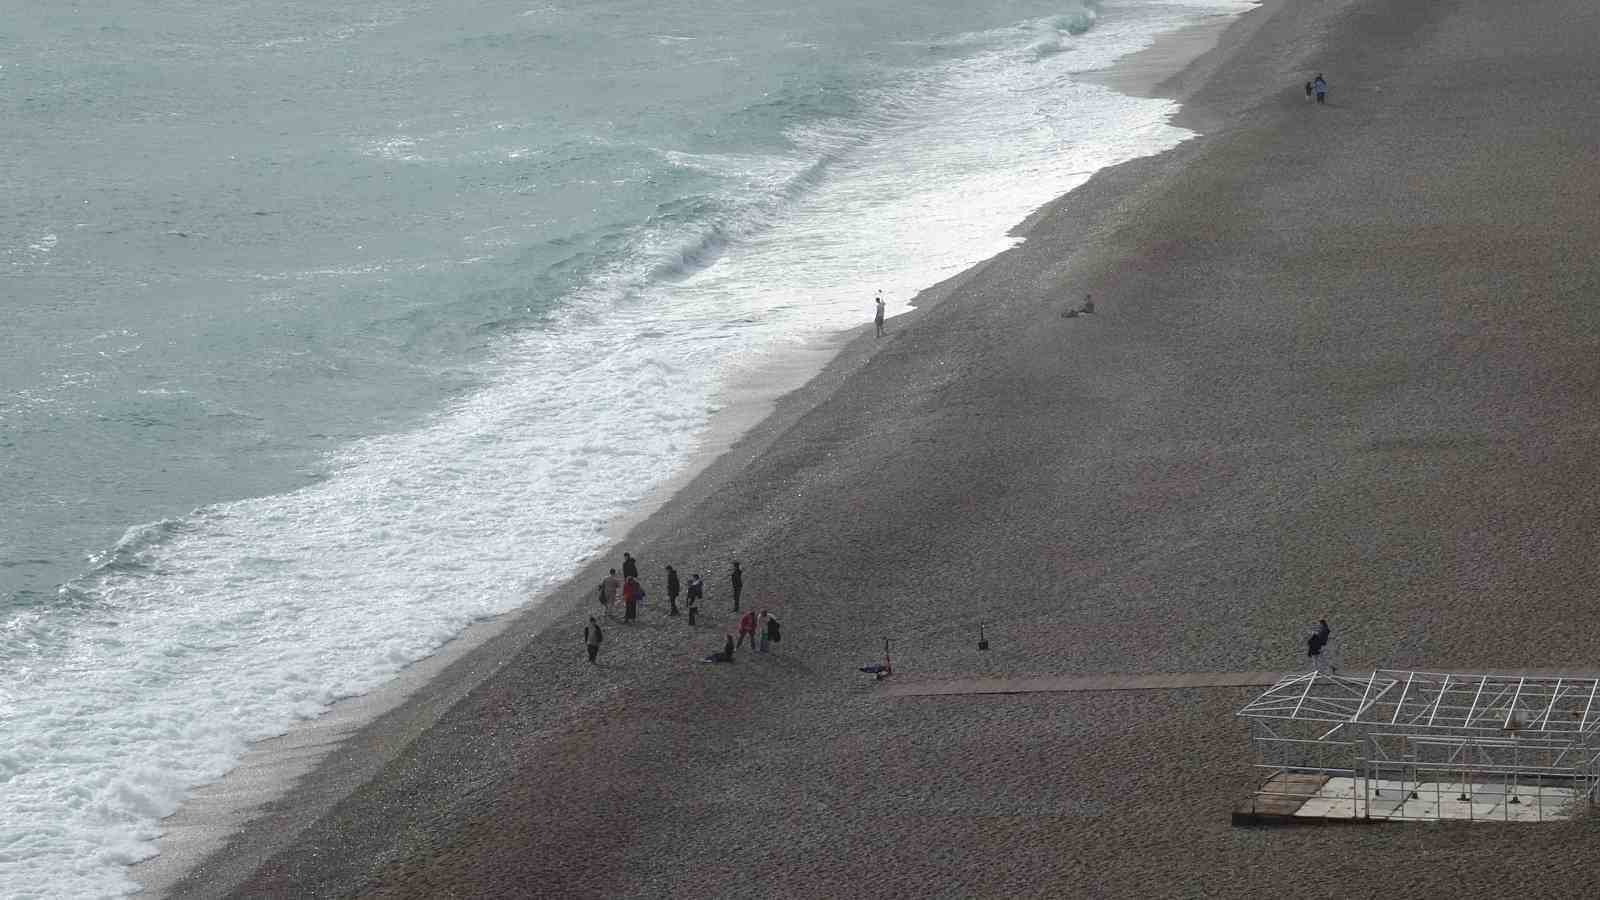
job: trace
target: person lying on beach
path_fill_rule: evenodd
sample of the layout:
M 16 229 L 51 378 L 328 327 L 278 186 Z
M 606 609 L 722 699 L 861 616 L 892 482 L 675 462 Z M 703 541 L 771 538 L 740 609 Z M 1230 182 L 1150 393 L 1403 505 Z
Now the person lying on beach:
M 1062 313 L 1062 317 L 1067 318 L 1073 318 L 1082 315 L 1095 313 L 1095 307 L 1090 295 L 1086 294 L 1083 304 L 1079 308 L 1066 310 Z
M 716 663 L 729 663 L 733 662 L 734 650 L 734 636 L 728 633 L 725 637 L 725 642 L 722 651 L 707 656 L 702 659 L 703 662 Z

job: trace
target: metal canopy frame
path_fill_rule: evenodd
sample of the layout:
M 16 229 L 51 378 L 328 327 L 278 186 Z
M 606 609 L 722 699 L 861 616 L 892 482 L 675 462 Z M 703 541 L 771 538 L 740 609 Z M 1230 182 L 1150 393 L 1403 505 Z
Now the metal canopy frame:
M 1473 793 L 1498 793 L 1510 804 L 1520 803 L 1521 791 L 1537 792 L 1536 803 L 1543 804 L 1545 792 L 1596 802 L 1600 789 L 1600 678 L 1444 673 L 1380 669 L 1360 678 L 1314 672 L 1285 677 L 1237 712 L 1237 716 L 1251 721 L 1259 768 L 1271 772 L 1258 796 L 1295 796 L 1276 792 L 1272 786 L 1321 777 L 1352 779 L 1352 811 L 1370 817 L 1374 799 L 1398 783 L 1412 798 L 1419 783 L 1449 784 L 1465 804 Z

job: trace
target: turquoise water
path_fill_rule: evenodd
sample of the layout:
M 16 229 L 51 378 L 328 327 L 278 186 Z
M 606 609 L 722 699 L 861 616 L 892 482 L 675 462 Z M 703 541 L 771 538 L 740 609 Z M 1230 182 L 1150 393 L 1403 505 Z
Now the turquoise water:
M 246 745 L 377 686 L 478 620 L 514 608 L 564 580 L 656 483 L 689 465 L 725 396 L 785 353 L 870 321 L 878 289 L 898 313 L 916 291 L 1012 245 L 1011 225 L 1101 167 L 1170 147 L 1188 134 L 1167 124 L 1172 103 L 1123 97 L 1073 77 L 1146 45 L 1155 33 L 1249 5 L 1233 0 L 1183 2 L 743 3 L 277 3 L 100 3 L 64 9 L 7 2 L 0 20 L 0 179 L 7 201 L 0 215 L 0 787 L 0 895 L 103 896 L 133 890 L 123 867 L 154 852 L 160 822 L 192 787 L 228 772 Z
M 5 272 L 7 328 L 0 332 L 0 397 L 6 477 L 0 489 L 0 598 L 45 599 L 131 525 L 185 513 L 208 502 L 294 488 L 324 474 L 323 454 L 356 436 L 406 427 L 481 381 L 476 365 L 500 334 L 544 327 L 568 295 L 604 269 L 702 264 L 716 255 L 728 233 L 761 225 L 763 197 L 729 196 L 727 175 L 675 165 L 662 154 L 789 154 L 794 130 L 862 114 L 863 93 L 938 56 L 944 36 L 1046 16 L 1060 7 L 1047 3 L 754 6 L 739 4 L 586 3 L 581 5 L 348 3 L 241 4 L 110 4 L 71 13 L 36 4 L 6 10 L 0 92 L 10 120 L 0 142 L 7 207 L 0 215 L 0 271 Z

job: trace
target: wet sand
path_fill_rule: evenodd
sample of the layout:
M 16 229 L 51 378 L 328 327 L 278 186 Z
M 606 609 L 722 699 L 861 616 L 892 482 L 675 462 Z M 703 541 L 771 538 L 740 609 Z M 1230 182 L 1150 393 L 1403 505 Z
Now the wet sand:
M 1242 19 L 1176 77 L 1137 76 L 1186 102 L 1181 121 L 1207 133 L 1164 155 L 1108 170 L 1030 219 L 1025 244 L 933 291 L 880 342 L 865 328 L 837 360 L 624 540 L 645 569 L 652 599 L 638 626 L 610 625 L 600 667 L 585 664 L 580 633 L 602 565 L 581 573 L 544 625 L 516 622 L 345 743 L 291 793 L 172 891 L 178 897 L 477 897 L 1595 896 L 1600 849 L 1593 818 L 1565 825 L 1236 830 L 1227 813 L 1251 787 L 1246 731 L 1232 716 L 1252 688 L 897 697 L 857 671 L 892 637 L 897 678 L 1252 671 L 1296 667 L 1308 624 L 1326 614 L 1349 666 L 1593 669 L 1589 593 L 1600 568 L 1591 535 L 1600 516 L 1599 426 L 1600 124 L 1592 59 L 1600 8 L 1579 0 L 1539 3 L 1273 0 Z M 725 574 L 731 558 L 744 562 L 746 604 L 779 612 L 786 629 L 780 652 L 721 667 L 699 663 L 733 627 Z M 708 574 L 707 614 L 698 630 L 664 615 L 660 565 Z M 1318 70 L 1329 76 L 1329 104 L 1306 104 L 1300 85 Z M 1062 318 L 1092 291 L 1097 315 Z M 981 622 L 992 649 L 975 650 Z

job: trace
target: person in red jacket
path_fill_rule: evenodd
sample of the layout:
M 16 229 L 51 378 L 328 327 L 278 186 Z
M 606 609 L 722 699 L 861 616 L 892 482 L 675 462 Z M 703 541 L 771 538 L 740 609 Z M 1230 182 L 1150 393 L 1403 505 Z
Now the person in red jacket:
M 754 649 L 756 645 L 756 638 L 757 618 L 754 610 L 747 610 L 739 621 L 737 646 L 743 646 L 745 639 L 749 638 L 751 648 Z

